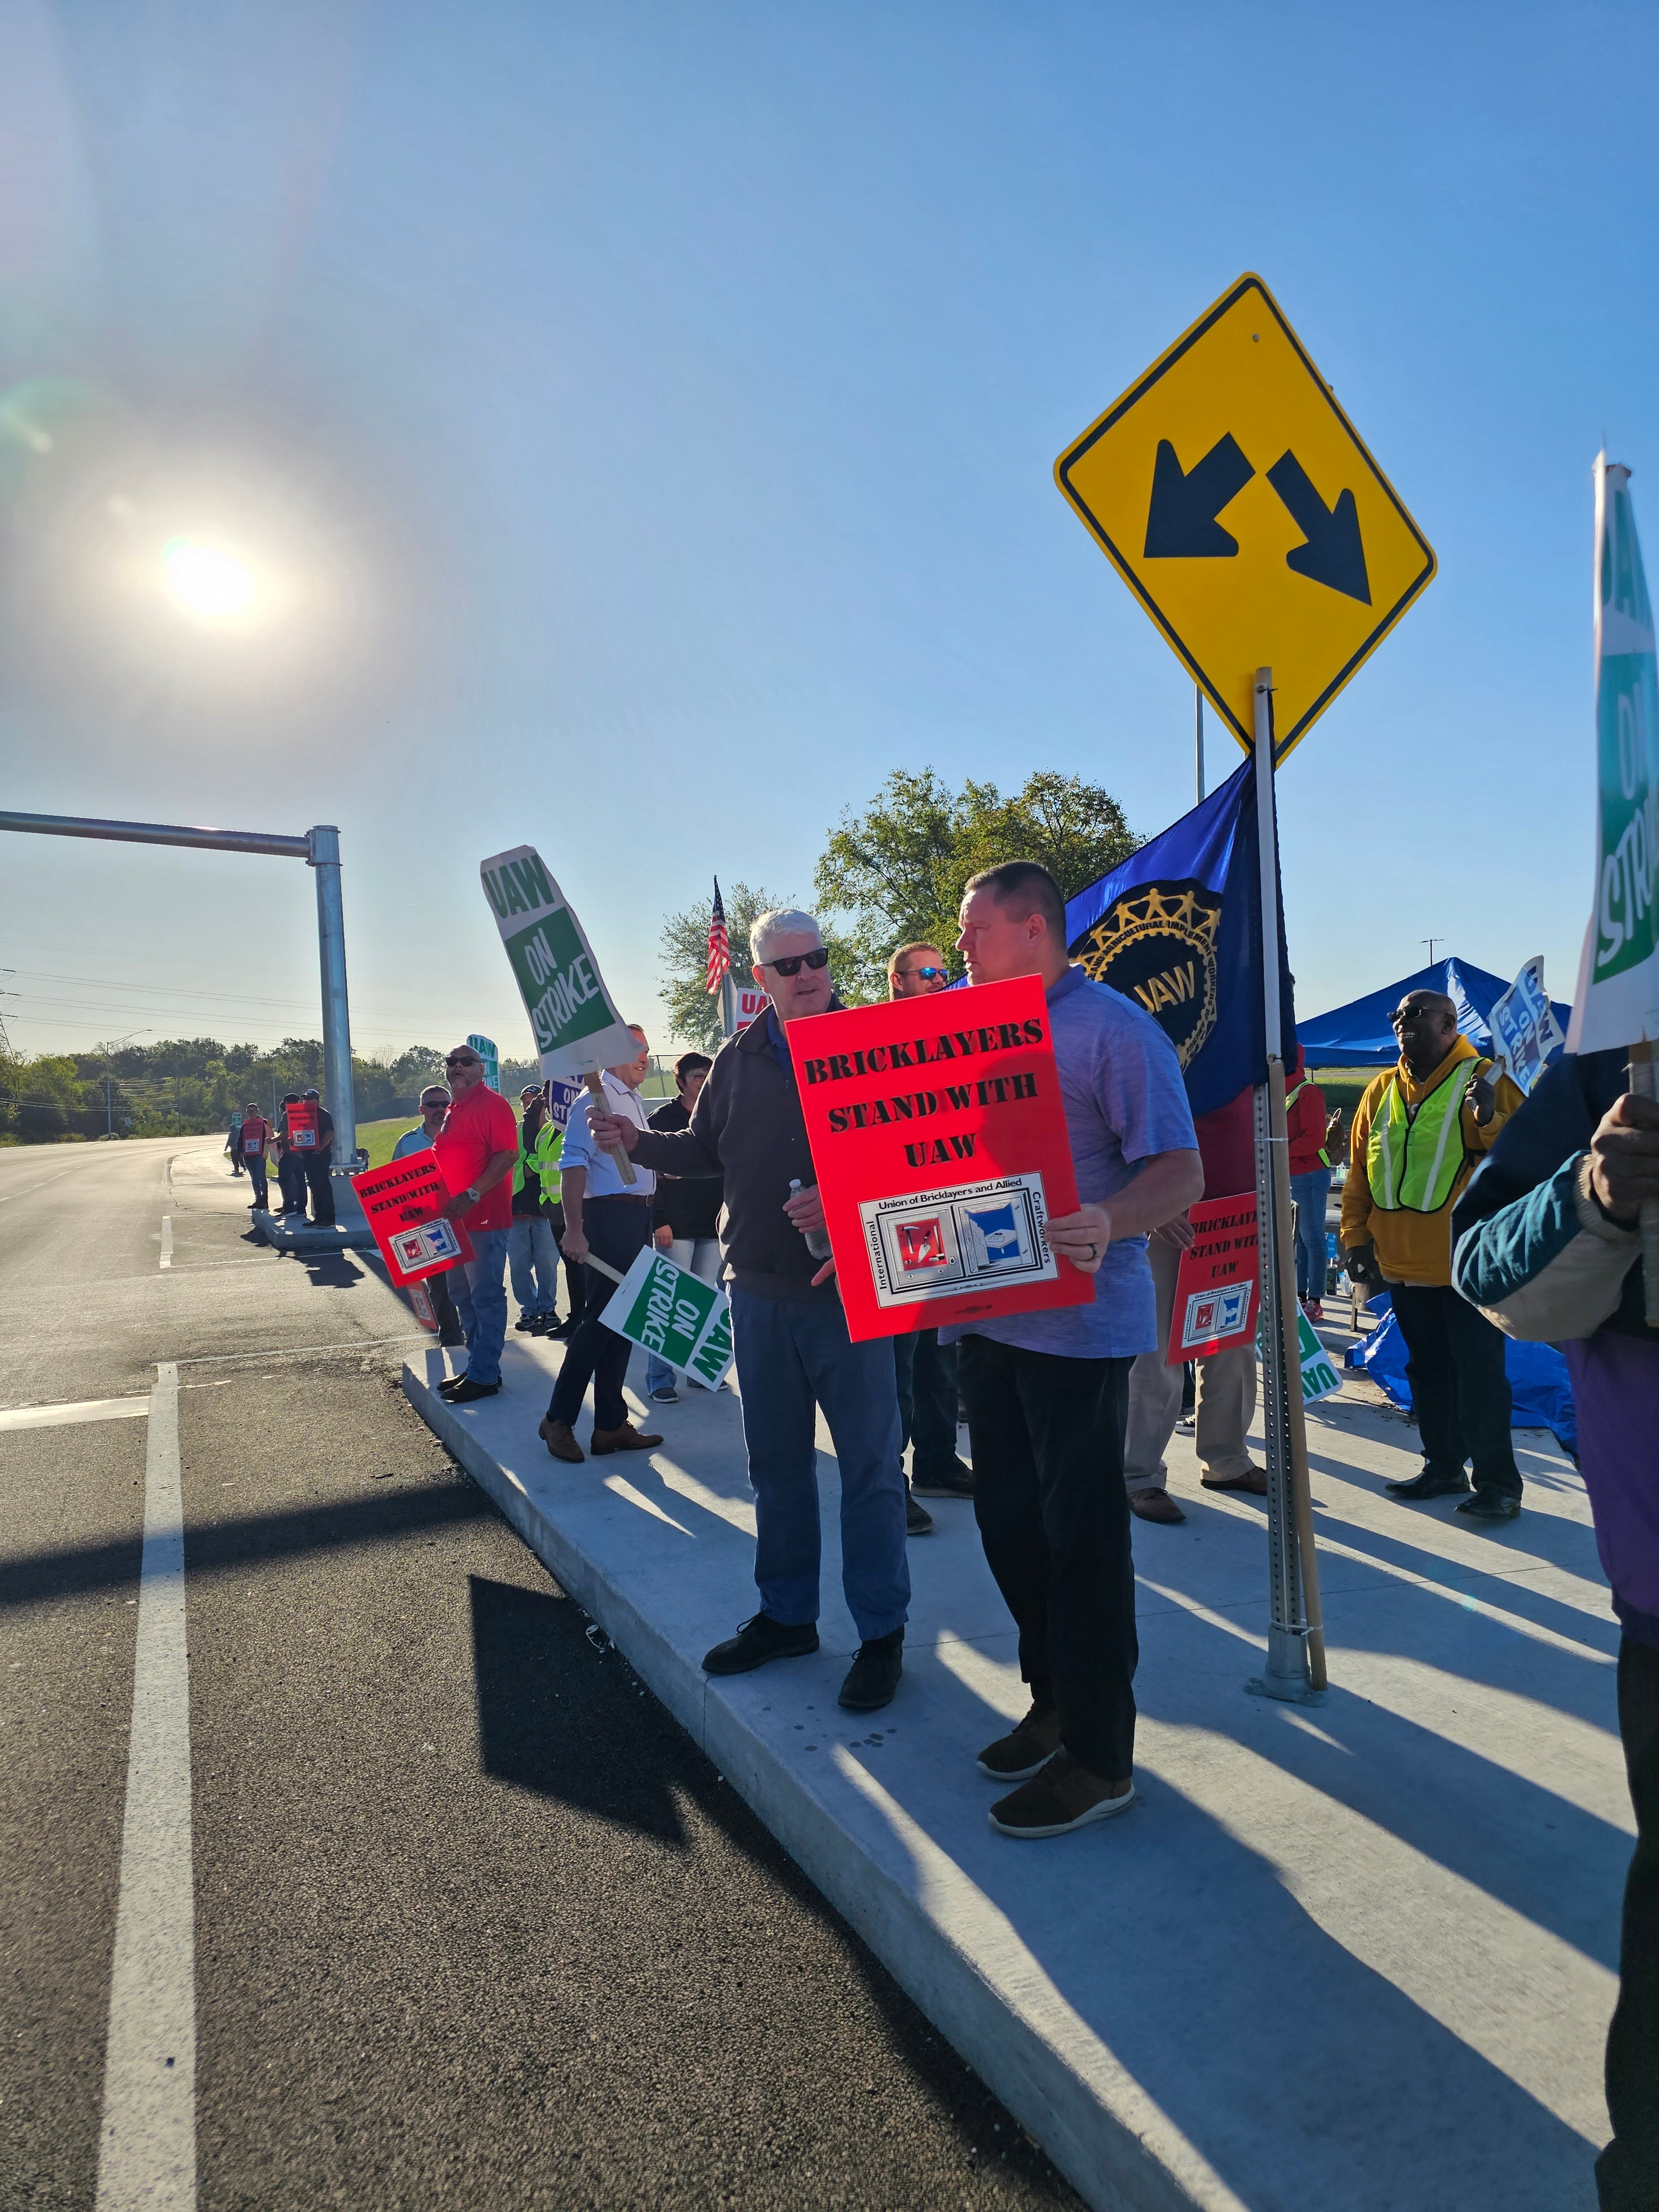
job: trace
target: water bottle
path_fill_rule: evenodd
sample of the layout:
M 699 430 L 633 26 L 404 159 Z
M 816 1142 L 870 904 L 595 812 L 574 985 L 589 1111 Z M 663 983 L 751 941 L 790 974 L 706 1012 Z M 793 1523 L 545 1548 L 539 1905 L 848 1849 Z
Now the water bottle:
M 802 1231 L 809 1252 L 814 1257 L 821 1260 L 831 1257 L 831 1244 L 826 1232 L 821 1230 Z M 799 1178 L 791 1178 L 789 1188 L 792 1196 L 799 1192 L 803 1187 Z

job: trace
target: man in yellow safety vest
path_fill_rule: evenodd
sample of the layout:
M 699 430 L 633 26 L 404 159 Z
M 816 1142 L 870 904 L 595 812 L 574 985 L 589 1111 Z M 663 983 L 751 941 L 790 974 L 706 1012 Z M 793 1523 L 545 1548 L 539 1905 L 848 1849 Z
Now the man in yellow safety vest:
M 1408 1353 L 1407 1370 L 1425 1463 L 1417 1478 L 1385 1486 L 1395 1497 L 1410 1503 L 1470 1490 L 1465 1464 L 1473 1461 L 1474 1490 L 1455 1510 L 1477 1519 L 1509 1520 L 1519 1513 L 1522 1483 L 1510 1439 L 1511 1401 L 1502 1334 L 1452 1288 L 1452 1211 L 1457 1197 L 1522 1097 L 1508 1075 L 1492 1080 L 1492 1066 L 1457 1030 L 1455 1007 L 1444 994 L 1419 988 L 1407 993 L 1391 1019 L 1401 1046 L 1401 1061 L 1369 1085 L 1354 1114 L 1340 1236 L 1349 1274 L 1357 1282 L 1385 1285 Z

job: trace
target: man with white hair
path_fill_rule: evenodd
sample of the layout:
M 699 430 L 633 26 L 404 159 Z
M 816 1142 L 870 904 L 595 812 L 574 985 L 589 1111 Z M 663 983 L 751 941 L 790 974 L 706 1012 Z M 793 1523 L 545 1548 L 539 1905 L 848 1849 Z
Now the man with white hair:
M 643 1133 L 620 1115 L 590 1124 L 597 1145 L 623 1145 L 643 1166 L 678 1176 L 725 1176 L 731 1304 L 750 1477 L 756 1493 L 757 1613 L 703 1659 L 708 1672 L 728 1675 L 818 1649 L 820 1532 L 815 1448 L 815 1408 L 823 1407 L 839 1463 L 843 1595 L 862 1641 L 839 1694 L 848 1710 L 870 1711 L 890 1703 L 899 1681 L 909 1591 L 900 1423 L 891 1350 L 885 1340 L 854 1344 L 849 1338 L 823 1237 L 823 1217 L 784 1026 L 829 1010 L 833 1003 L 827 953 L 815 918 L 793 909 L 767 912 L 752 925 L 753 975 L 771 1000 L 764 1013 L 720 1050 L 685 1130 Z

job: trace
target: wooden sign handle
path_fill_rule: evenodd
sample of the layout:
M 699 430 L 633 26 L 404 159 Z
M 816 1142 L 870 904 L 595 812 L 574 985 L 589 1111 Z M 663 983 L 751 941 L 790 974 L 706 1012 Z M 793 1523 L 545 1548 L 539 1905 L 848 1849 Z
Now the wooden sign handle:
M 585 1085 L 592 1098 L 607 1115 L 610 1111 L 610 1102 L 604 1088 L 601 1075 L 596 1071 L 589 1071 L 583 1079 Z M 623 1182 L 630 1186 L 636 1182 L 636 1175 L 626 1150 L 620 1147 L 609 1147 L 609 1151 Z

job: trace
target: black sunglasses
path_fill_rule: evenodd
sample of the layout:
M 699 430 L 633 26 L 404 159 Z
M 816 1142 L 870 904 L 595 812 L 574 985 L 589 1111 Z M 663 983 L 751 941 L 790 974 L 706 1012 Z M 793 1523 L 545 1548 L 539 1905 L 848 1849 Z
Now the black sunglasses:
M 772 961 L 763 961 L 759 964 L 771 968 L 781 976 L 793 977 L 805 966 L 814 970 L 820 969 L 827 964 L 830 956 L 827 949 L 820 946 L 803 955 L 786 956 Z
M 481 1064 L 475 1056 L 465 1054 L 453 1054 L 446 1057 L 445 1066 L 472 1066 Z

